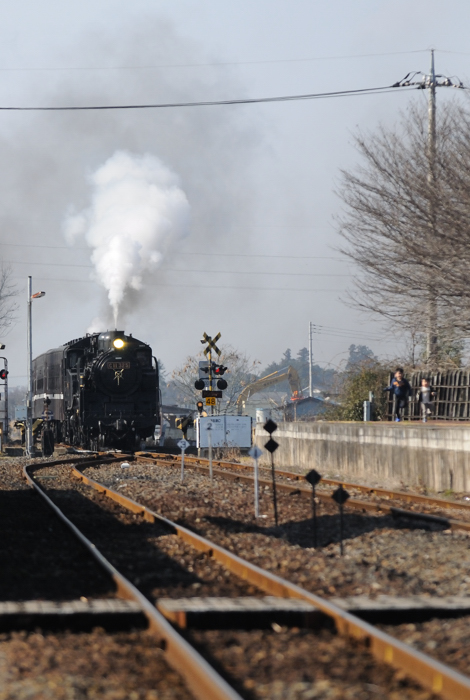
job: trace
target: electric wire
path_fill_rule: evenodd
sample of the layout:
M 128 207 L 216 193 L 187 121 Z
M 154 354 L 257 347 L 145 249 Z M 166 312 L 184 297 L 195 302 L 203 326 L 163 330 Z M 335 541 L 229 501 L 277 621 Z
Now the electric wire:
M 236 290 L 240 292 L 249 291 L 292 292 L 306 292 L 310 293 L 323 292 L 330 292 L 339 293 L 345 291 L 343 288 L 328 288 L 322 289 L 278 287 L 255 287 L 228 285 L 183 284 L 177 284 L 169 282 L 142 282 L 142 288 L 150 287 L 208 289 L 219 289 Z M 80 284 L 84 283 L 89 284 L 94 281 L 87 279 L 83 280 L 77 279 L 35 276 L 35 282 L 66 282 L 70 284 L 76 283 Z M 15 279 L 24 279 L 17 276 L 11 276 Z
M 211 274 L 230 274 L 260 276 L 287 276 L 310 277 L 351 277 L 350 273 L 313 273 L 291 272 L 275 272 L 253 271 L 221 270 L 211 270 Z M 45 266 L 79 268 L 94 269 L 94 265 L 86 264 L 62 263 L 37 262 L 13 261 L 5 260 L 3 262 L 10 265 L 15 264 L 28 266 L 33 265 L 44 267 Z M 180 273 L 203 274 L 207 275 L 207 270 L 183 269 L 166 268 L 162 267 L 156 269 L 155 272 L 166 273 Z
M 156 70 L 168 68 L 186 68 L 215 67 L 247 65 L 312 62 L 316 61 L 333 60 L 346 60 L 358 58 L 381 57 L 399 55 L 406 55 L 420 53 L 429 53 L 428 49 L 391 52 L 358 54 L 331 56 L 323 56 L 304 58 L 278 59 L 270 59 L 247 61 L 229 61 L 223 62 L 201 63 L 163 64 L 152 65 L 130 66 L 77 66 L 53 68 L 48 67 L 40 68 L 7 68 L 9 67 L 0 68 L 0 72 L 61 72 L 68 71 L 72 72 L 85 71 L 108 71 L 131 70 Z M 444 51 L 444 53 L 459 53 L 457 52 Z
M 118 105 L 95 105 L 73 106 L 38 106 L 32 107 L 0 106 L 0 111 L 100 111 L 136 109 L 152 109 L 213 106 L 272 103 L 309 100 L 377 94 L 386 94 L 391 92 L 415 90 L 420 88 L 413 85 L 398 85 L 394 87 L 389 85 L 380 87 L 328 92 L 258 98 L 249 98 L 185 102 L 157 103 Z
M 233 253 L 211 253 L 189 252 L 182 252 L 178 251 L 178 256 L 198 256 L 221 257 L 234 257 L 257 258 L 269 258 L 286 259 L 305 260 L 309 259 L 314 260 L 333 260 L 341 262 L 350 263 L 350 259 L 330 256 L 309 256 L 305 255 L 301 256 L 284 255 L 280 254 L 274 255 L 267 254 Z M 5 243 L 1 242 L 0 246 L 5 246 L 25 248 L 39 248 L 59 250 L 78 251 L 90 251 L 90 247 L 78 247 L 60 246 L 29 244 L 25 244 Z

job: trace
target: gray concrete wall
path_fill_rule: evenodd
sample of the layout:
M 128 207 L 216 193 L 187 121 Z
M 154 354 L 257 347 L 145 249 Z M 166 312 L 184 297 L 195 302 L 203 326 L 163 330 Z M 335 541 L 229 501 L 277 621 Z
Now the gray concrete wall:
M 278 424 L 278 429 L 272 436 L 280 445 L 275 454 L 275 466 L 305 471 L 314 468 L 324 476 L 339 475 L 343 478 L 373 485 L 383 484 L 389 486 L 424 486 L 433 491 L 470 491 L 470 426 L 406 423 L 351 423 L 320 422 L 314 423 L 291 422 Z M 269 437 L 260 423 L 255 426 L 255 443 L 262 448 Z M 265 451 L 262 462 L 266 462 L 269 456 Z

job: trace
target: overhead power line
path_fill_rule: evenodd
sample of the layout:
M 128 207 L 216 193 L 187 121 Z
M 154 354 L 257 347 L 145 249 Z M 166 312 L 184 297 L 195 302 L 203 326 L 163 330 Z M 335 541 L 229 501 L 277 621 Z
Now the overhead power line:
M 0 72 L 61 72 L 68 71 L 72 72 L 87 71 L 150 70 L 156 70 L 168 68 L 184 68 L 217 67 L 244 65 L 255 65 L 289 63 L 297 63 L 330 60 L 346 60 L 358 58 L 363 58 L 412 54 L 419 53 L 426 53 L 428 49 L 392 52 L 342 55 L 330 56 L 322 56 L 303 58 L 271 59 L 244 61 L 236 61 L 197 63 L 186 63 L 126 66 L 76 66 L 53 68 L 55 67 L 16 68 L 0 67 Z
M 411 90 L 418 89 L 413 85 L 404 85 L 397 83 L 393 85 L 378 87 L 339 91 L 270 97 L 204 101 L 186 102 L 158 103 L 119 105 L 60 106 L 52 106 L 34 107 L 0 106 L 0 111 L 88 111 L 138 109 L 148 109 L 213 106 L 284 102 L 354 96 L 377 94 L 382 94 L 396 91 L 397 86 L 404 90 Z
M 243 253 L 212 253 L 190 252 L 184 252 L 178 251 L 178 256 L 202 256 L 225 257 L 267 258 L 289 259 L 302 260 L 333 260 L 341 262 L 350 263 L 351 261 L 346 258 L 327 256 L 312 256 L 304 255 L 300 256 L 284 255 L 257 254 Z M 76 251 L 90 251 L 90 247 L 78 247 L 46 245 L 30 244 L 19 244 L 1 242 L 0 246 L 18 247 L 25 248 L 39 248 L 59 250 Z
M 142 287 L 146 288 L 150 287 L 208 289 L 220 289 L 235 290 L 239 292 L 250 291 L 287 292 L 306 293 L 329 292 L 338 293 L 344 291 L 344 289 L 334 288 L 299 288 L 277 287 L 254 287 L 243 285 L 216 285 L 194 284 L 186 284 L 163 282 L 143 282 Z M 66 282 L 69 284 L 98 284 L 98 282 L 87 279 L 75 279 L 35 276 L 35 281 L 48 282 Z M 15 279 L 23 279 L 22 277 L 14 276 Z
M 313 273 L 309 272 L 305 273 L 301 272 L 272 272 L 245 270 L 211 270 L 211 275 L 216 274 L 246 275 L 259 276 L 287 276 L 310 277 L 351 277 L 350 273 Z M 60 267 L 83 268 L 92 270 L 96 268 L 91 264 L 59 263 L 24 261 L 16 261 L 4 260 L 3 262 L 10 265 L 12 264 L 28 266 L 32 265 Z M 155 269 L 155 273 L 161 272 L 164 273 L 191 273 L 207 275 L 207 269 L 188 269 L 159 267 Z

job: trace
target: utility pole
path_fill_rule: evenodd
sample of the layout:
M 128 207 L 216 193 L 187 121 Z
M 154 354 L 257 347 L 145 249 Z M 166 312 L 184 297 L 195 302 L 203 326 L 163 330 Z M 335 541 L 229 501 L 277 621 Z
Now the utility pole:
M 4 390 L 5 394 L 4 403 L 5 407 L 4 411 L 5 421 L 4 419 L 3 439 L 5 444 L 9 442 L 9 428 L 8 409 L 9 411 L 8 402 L 8 361 L 6 357 L 0 357 L 4 362 L 4 371 L 0 374 L 0 378 L 4 378 Z M 3 344 L 2 347 L 6 347 Z
M 28 275 L 27 294 L 27 382 L 28 388 L 27 409 L 26 432 L 26 439 L 25 443 L 26 449 L 26 454 L 29 458 L 34 456 L 34 451 L 32 431 L 32 407 L 33 397 L 32 374 L 32 277 Z
M 313 397 L 312 368 L 313 361 L 312 352 L 312 323 L 313 322 L 309 321 L 309 397 Z
M 429 78 L 427 82 L 429 91 L 428 112 L 428 182 L 430 190 L 429 208 L 430 212 L 430 226 L 433 239 L 435 238 L 436 232 L 436 217 L 435 208 L 436 204 L 435 195 L 436 177 L 435 168 L 436 146 L 436 78 L 434 60 L 434 50 L 431 50 L 431 68 Z M 428 307 L 426 337 L 426 359 L 427 369 L 432 371 L 437 369 L 437 337 L 436 333 L 437 323 L 437 308 L 436 295 L 431 278 L 428 289 Z
M 451 87 L 463 89 L 464 87 L 460 80 L 455 81 L 445 75 L 435 74 L 434 49 L 431 49 L 431 65 L 429 74 L 424 74 L 418 71 L 408 73 L 403 80 L 396 83 L 393 87 L 415 86 L 419 88 L 429 90 L 428 111 L 428 145 L 427 149 L 428 167 L 428 182 L 430 191 L 429 204 L 430 224 L 431 234 L 434 238 L 436 231 L 436 130 L 436 87 Z M 426 320 L 426 363 L 429 370 L 437 369 L 437 352 L 438 340 L 436 332 L 438 321 L 437 297 L 431 275 L 428 286 L 428 304 Z

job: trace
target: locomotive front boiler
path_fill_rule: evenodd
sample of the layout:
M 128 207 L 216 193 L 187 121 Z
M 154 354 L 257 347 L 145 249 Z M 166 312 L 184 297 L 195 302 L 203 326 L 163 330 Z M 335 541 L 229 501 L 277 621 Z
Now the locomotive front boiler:
M 150 346 L 119 330 L 90 335 L 74 340 L 55 350 L 48 351 L 33 361 L 33 416 L 46 418 L 56 441 L 64 440 L 70 444 L 90 449 L 110 448 L 128 450 L 138 449 L 141 440 L 154 434 L 155 426 L 160 423 L 160 409 L 158 373 L 158 364 L 152 353 Z M 47 418 L 44 414 L 45 400 L 49 401 Z

